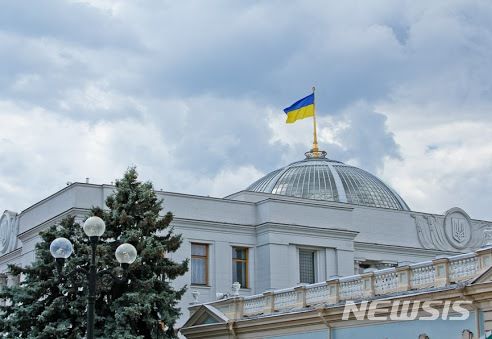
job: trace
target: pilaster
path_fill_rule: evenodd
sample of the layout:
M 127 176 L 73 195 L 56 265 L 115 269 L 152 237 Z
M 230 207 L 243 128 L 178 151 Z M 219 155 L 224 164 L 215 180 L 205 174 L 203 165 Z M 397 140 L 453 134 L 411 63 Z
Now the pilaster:
M 361 279 L 362 279 L 363 295 L 366 297 L 371 297 L 375 295 L 375 276 L 374 272 L 367 272 L 369 273 L 364 273 L 360 275 Z
M 339 279 L 331 279 L 326 282 L 328 286 L 329 295 L 328 298 L 328 303 L 331 304 L 336 304 L 338 303 L 340 299 L 339 290 Z
M 400 267 L 396 267 L 396 271 L 398 279 L 398 283 L 397 288 L 398 292 L 407 291 L 410 289 L 410 276 L 411 272 L 410 270 L 410 266 L 398 266 Z
M 449 285 L 449 259 L 447 258 L 440 258 L 432 260 L 435 270 L 435 287 L 443 287 Z

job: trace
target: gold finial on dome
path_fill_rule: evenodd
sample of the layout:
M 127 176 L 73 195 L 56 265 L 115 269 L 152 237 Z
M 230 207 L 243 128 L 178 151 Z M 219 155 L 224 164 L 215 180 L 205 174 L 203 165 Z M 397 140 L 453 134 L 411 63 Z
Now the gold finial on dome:
M 327 153 L 326 151 L 322 151 L 311 149 L 311 150 L 305 153 L 306 159 L 316 158 L 320 158 L 322 159 L 326 158 Z
M 314 110 L 313 119 L 313 128 L 314 132 L 313 147 L 311 151 L 314 154 L 318 153 L 319 151 L 317 139 L 317 129 L 316 114 L 316 110 L 315 101 L 313 98 L 313 105 L 314 107 L 313 112 Z M 315 89 L 314 85 L 312 88 L 313 93 L 314 95 Z
M 318 146 L 317 135 L 317 128 L 316 113 L 314 96 L 313 97 L 313 112 L 314 110 L 313 117 L 313 137 L 314 135 L 313 141 L 313 145 L 312 149 L 308 152 L 305 153 L 306 158 L 325 158 L 327 154 L 325 151 L 320 151 Z M 314 85 L 312 88 L 313 94 L 314 94 L 315 90 L 315 89 Z

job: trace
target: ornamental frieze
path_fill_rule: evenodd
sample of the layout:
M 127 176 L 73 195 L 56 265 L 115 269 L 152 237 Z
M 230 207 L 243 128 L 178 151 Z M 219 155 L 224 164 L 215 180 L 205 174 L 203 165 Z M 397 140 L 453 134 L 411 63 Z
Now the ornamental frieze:
M 465 211 L 457 207 L 447 210 L 444 216 L 417 214 L 411 214 L 415 221 L 416 228 L 420 244 L 427 249 L 434 249 L 448 251 L 472 251 L 484 245 L 486 241 L 485 236 L 486 230 L 492 229 L 492 223 L 488 223 L 479 221 L 472 221 Z

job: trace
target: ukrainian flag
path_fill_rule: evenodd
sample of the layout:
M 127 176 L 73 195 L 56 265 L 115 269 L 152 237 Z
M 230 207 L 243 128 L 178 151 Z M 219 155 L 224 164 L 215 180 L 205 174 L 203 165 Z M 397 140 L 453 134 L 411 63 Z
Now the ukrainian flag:
M 293 104 L 289 107 L 284 109 L 284 111 L 287 115 L 286 123 L 293 123 L 298 120 L 314 116 L 315 109 L 314 106 L 314 93 L 313 93 L 299 100 Z

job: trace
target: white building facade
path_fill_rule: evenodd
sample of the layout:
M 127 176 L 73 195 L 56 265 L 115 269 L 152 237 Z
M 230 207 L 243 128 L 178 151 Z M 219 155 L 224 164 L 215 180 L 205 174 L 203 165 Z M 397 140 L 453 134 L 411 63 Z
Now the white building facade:
M 188 318 L 187 308 L 194 295 L 200 303 L 216 300 L 218 293 L 229 293 L 233 282 L 241 282 L 240 294 L 244 296 L 261 293 L 268 290 L 287 288 L 302 283 L 312 283 L 325 281 L 335 276 L 351 275 L 369 269 L 380 269 L 430 260 L 440 255 L 452 255 L 474 251 L 484 244 L 484 232 L 492 227 L 492 222 L 471 219 L 461 208 L 450 208 L 443 216 L 412 211 L 399 195 L 377 178 L 361 169 L 308 153 L 305 159 L 272 172 L 251 185 L 247 189 L 224 198 L 217 198 L 159 191 L 157 195 L 164 200 L 164 212 L 172 211 L 175 216 L 173 223 L 176 233 L 182 233 L 184 241 L 178 252 L 172 255 L 178 260 L 190 257 L 190 272 L 176 280 L 177 285 L 188 285 L 189 289 L 181 304 L 183 315 L 180 325 Z M 82 221 L 93 206 L 104 206 L 105 198 L 114 191 L 114 186 L 74 183 L 18 213 L 5 211 L 0 220 L 0 283 L 15 284 L 19 279 L 8 274 L 8 264 L 27 265 L 33 261 L 35 244 L 40 240 L 39 232 L 56 223 L 70 214 Z
M 234 294 L 228 298 L 202 304 L 193 304 L 190 308 L 191 317 L 181 329 L 181 333 L 188 339 L 203 339 L 207 338 L 222 339 L 330 339 L 375 338 L 396 339 L 487 339 L 492 337 L 492 247 L 484 247 L 474 252 L 448 257 L 442 256 L 431 261 L 373 271 L 345 277 L 340 277 L 313 284 L 305 284 L 245 297 Z

